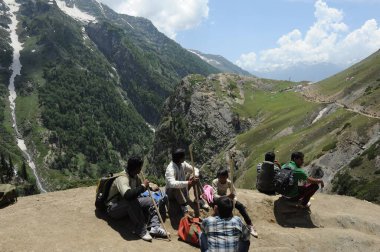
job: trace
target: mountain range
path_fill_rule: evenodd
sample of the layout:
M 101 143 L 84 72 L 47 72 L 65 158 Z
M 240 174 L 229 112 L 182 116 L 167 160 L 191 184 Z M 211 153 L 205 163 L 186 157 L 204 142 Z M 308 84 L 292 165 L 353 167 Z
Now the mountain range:
M 232 64 L 222 57 L 185 49 L 158 31 L 149 20 L 117 13 L 96 0 L 0 0 L 0 151 L 1 156 L 10 157 L 0 165 L 0 176 L 4 173 L 1 167 L 14 165 L 16 172 L 20 173 L 23 162 L 28 166 L 26 178 L 20 180 L 16 175 L 11 183 L 28 184 L 42 184 L 33 191 L 51 191 L 94 184 L 100 176 L 121 170 L 127 158 L 133 155 L 146 156 L 146 172 L 152 180 L 161 183 L 172 148 L 194 146 L 195 163 L 201 168 L 204 181 L 212 179 L 219 167 L 228 166 L 234 169 L 234 180 L 237 186 L 251 189 L 255 187 L 256 165 L 263 160 L 264 153 L 273 149 L 281 162 L 289 161 L 290 152 L 300 150 L 306 154 L 306 167 L 311 174 L 322 169 L 327 187 L 326 191 L 350 195 L 380 203 L 378 184 L 380 177 L 379 136 L 380 128 L 379 99 L 380 75 L 379 52 L 341 72 L 314 84 L 309 81 L 295 82 L 287 77 L 282 81 L 256 77 Z M 17 96 L 14 109 L 10 100 L 9 82 L 17 67 L 18 57 L 21 69 L 14 82 Z M 22 43 L 21 48 L 16 48 L 14 35 Z M 26 151 L 19 148 L 21 140 L 25 141 Z M 18 25 L 11 14 L 16 8 Z M 17 121 L 11 119 L 13 111 Z M 31 163 L 28 156 L 34 161 L 36 168 Z M 310 74 L 304 78 L 310 80 Z

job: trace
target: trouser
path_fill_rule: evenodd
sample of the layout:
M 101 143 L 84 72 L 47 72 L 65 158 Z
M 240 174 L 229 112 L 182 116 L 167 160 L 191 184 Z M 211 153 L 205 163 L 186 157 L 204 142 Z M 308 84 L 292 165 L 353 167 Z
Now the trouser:
M 145 234 L 147 227 L 151 227 L 159 226 L 160 224 L 158 215 L 155 209 L 151 197 L 141 197 L 131 200 L 127 200 L 123 198 L 115 203 L 111 203 L 108 208 L 107 212 L 110 217 L 114 219 L 120 219 L 128 216 L 136 228 L 136 232 L 141 235 Z M 147 222 L 150 224 L 147 226 Z
M 189 199 L 188 191 L 192 188 L 190 187 L 188 188 L 168 188 L 166 189 L 166 193 L 168 196 L 169 201 L 175 201 L 180 205 L 184 205 L 189 203 L 190 201 L 190 197 Z M 194 196 L 198 201 L 200 197 L 203 193 L 203 189 L 200 183 L 201 182 L 199 182 L 195 184 L 195 186 L 197 189 L 198 195 L 198 199 L 197 199 L 195 193 L 196 195 L 195 187 L 194 190 Z
M 166 191 L 167 196 L 168 194 L 169 205 L 171 201 L 175 201 L 180 207 L 181 205 L 181 211 L 183 212 L 185 207 L 191 203 L 191 201 L 188 194 L 188 189 L 189 191 L 191 187 L 189 188 L 167 188 Z M 200 200 L 200 196 L 203 194 L 203 190 L 201 186 L 200 182 L 199 182 L 194 185 L 197 189 L 198 195 L 198 199 L 196 196 L 196 192 L 194 187 L 194 196 L 196 200 Z M 198 209 L 198 206 L 199 205 L 196 204 L 192 205 L 193 210 L 194 209 L 196 214 L 199 214 L 200 209 Z
M 207 237 L 204 233 L 200 233 L 199 240 L 200 244 L 200 248 L 201 252 L 209 252 L 208 247 L 208 242 Z M 247 241 L 239 241 L 239 246 L 237 251 L 240 252 L 248 252 L 249 250 L 250 245 L 250 241 L 249 240 Z
M 252 221 L 249 216 L 246 210 L 246 208 L 241 202 L 237 201 L 235 201 L 235 207 L 239 212 L 242 216 L 244 220 L 247 225 L 252 225 Z M 210 205 L 213 207 L 214 207 L 215 203 L 215 201 Z
M 307 184 L 303 186 L 298 186 L 298 195 L 290 199 L 293 200 L 300 200 L 302 205 L 306 206 L 310 199 L 315 193 L 319 188 L 318 184 Z
M 238 201 L 236 201 L 235 206 L 235 207 L 239 212 L 242 216 L 247 225 L 252 225 L 252 222 L 248 214 L 244 205 Z

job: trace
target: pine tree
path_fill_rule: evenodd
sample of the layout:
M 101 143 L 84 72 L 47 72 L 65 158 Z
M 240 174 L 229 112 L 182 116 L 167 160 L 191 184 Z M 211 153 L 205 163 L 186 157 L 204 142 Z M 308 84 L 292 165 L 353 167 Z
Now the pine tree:
M 24 161 L 21 168 L 21 170 L 20 175 L 22 179 L 24 179 L 26 181 L 28 180 L 28 176 L 26 168 L 26 165 Z
M 12 180 L 14 175 L 14 168 L 13 163 L 10 155 L 9 157 L 9 161 L 6 174 L 8 182 Z
M 5 174 L 6 175 L 8 168 L 8 166 L 6 162 L 3 154 L 1 154 L 0 157 L 0 175 L 2 183 L 5 183 L 4 178 Z

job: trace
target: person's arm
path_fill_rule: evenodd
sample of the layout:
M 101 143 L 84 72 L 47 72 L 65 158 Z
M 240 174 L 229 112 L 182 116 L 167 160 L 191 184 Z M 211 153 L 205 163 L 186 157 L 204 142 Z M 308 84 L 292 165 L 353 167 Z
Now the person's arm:
M 147 189 L 146 188 L 144 185 L 139 185 L 138 187 L 131 189 L 127 190 L 124 195 L 123 198 L 127 200 L 135 199 L 136 198 Z
M 182 164 L 184 168 L 185 173 L 189 174 L 193 174 L 193 169 L 192 165 L 191 165 L 185 161 Z M 194 170 L 195 168 L 195 176 L 198 177 L 199 177 L 199 169 L 195 167 Z
M 237 194 L 236 189 L 233 183 L 231 183 L 233 182 L 229 180 L 230 186 L 230 191 L 236 198 Z
M 233 219 L 234 217 L 236 222 L 237 221 L 239 226 L 241 227 L 241 233 L 239 239 L 241 241 L 249 241 L 250 239 L 250 231 L 246 225 L 241 221 L 240 217 L 236 217 L 237 216 L 233 217 Z
M 165 175 L 167 186 L 169 188 L 184 188 L 188 186 L 189 184 L 189 182 L 187 181 L 180 181 L 176 180 L 174 173 L 174 166 L 173 168 L 172 164 L 169 164 L 166 170 Z
M 218 180 L 216 179 L 212 182 L 213 194 L 213 201 L 216 202 L 214 201 L 221 197 L 222 196 L 218 194 L 218 187 L 217 189 Z
M 142 193 L 146 190 L 145 185 L 140 185 L 135 188 L 132 189 L 129 184 L 129 178 L 125 176 L 121 176 L 115 179 L 116 186 L 121 196 L 127 200 L 135 199 L 136 198 Z M 141 183 L 141 180 L 137 179 L 137 181 Z
M 317 179 L 312 177 L 308 177 L 307 180 L 308 183 L 313 184 L 321 184 L 322 189 L 324 187 L 324 183 L 322 179 Z
M 275 159 L 274 165 L 274 169 L 275 171 L 279 171 L 281 168 L 281 167 L 280 163 L 276 160 Z

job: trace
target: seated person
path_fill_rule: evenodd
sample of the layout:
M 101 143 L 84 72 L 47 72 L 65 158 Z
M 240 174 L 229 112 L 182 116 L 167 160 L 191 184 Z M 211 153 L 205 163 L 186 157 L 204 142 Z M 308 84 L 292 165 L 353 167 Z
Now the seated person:
M 281 168 L 277 161 L 275 161 L 275 154 L 272 152 L 267 152 L 265 155 L 265 161 L 257 166 L 257 178 L 256 187 L 258 190 L 260 192 L 271 195 L 275 195 L 275 189 L 273 181 L 275 175 Z
M 299 207 L 304 208 L 308 208 L 311 206 L 310 199 L 319 188 L 318 184 L 321 184 L 322 189 L 324 187 L 324 183 L 322 179 L 313 178 L 307 175 L 305 171 L 301 168 L 304 162 L 304 154 L 301 152 L 294 152 L 291 156 L 291 161 L 287 164 L 283 164 L 282 168 L 286 167 L 290 167 L 293 172 L 295 181 L 295 185 L 286 197 L 290 198 L 290 200 L 299 202 Z
M 199 170 L 195 167 L 195 177 L 193 177 L 193 167 L 185 161 L 185 149 L 176 149 L 172 154 L 172 160 L 167 167 L 165 174 L 166 186 L 166 193 L 168 196 L 169 201 L 176 201 L 181 207 L 182 215 L 188 212 L 188 207 L 190 200 L 188 192 L 191 187 L 195 186 L 194 191 L 194 195 L 198 191 L 198 200 L 203 208 L 208 209 L 208 205 L 201 199 L 201 195 L 203 194 L 203 190 L 200 184 L 199 177 Z
M 116 178 L 111 185 L 107 202 L 107 213 L 111 218 L 118 219 L 128 216 L 133 223 L 135 228 L 134 232 L 142 239 L 146 241 L 152 241 L 152 236 L 165 237 L 168 236 L 160 224 L 158 215 L 155 209 L 151 197 L 140 197 L 140 194 L 144 192 L 149 186 L 149 181 L 144 179 L 143 183 L 138 176 L 142 168 L 143 162 L 141 158 L 137 157 L 132 157 L 128 159 L 127 167 L 124 174 Z M 146 230 L 150 228 L 149 232 Z
M 235 206 L 243 217 L 245 222 L 246 222 L 247 226 L 251 233 L 254 237 L 258 237 L 258 235 L 252 224 L 252 222 L 248 214 L 244 205 L 238 201 L 237 202 L 237 197 L 236 190 L 233 184 L 228 178 L 228 170 L 224 168 L 221 168 L 217 173 L 217 178 L 213 180 L 212 184 L 214 201 L 223 196 L 227 196 L 228 197 L 235 202 Z M 228 189 L 230 194 L 227 195 L 227 191 Z
M 208 251 L 241 252 L 249 251 L 250 241 L 250 231 L 243 223 L 239 216 L 232 216 L 233 208 L 233 201 L 227 196 L 223 196 L 215 200 L 214 209 L 214 215 L 204 219 L 201 225 L 200 246 L 202 252 Z

